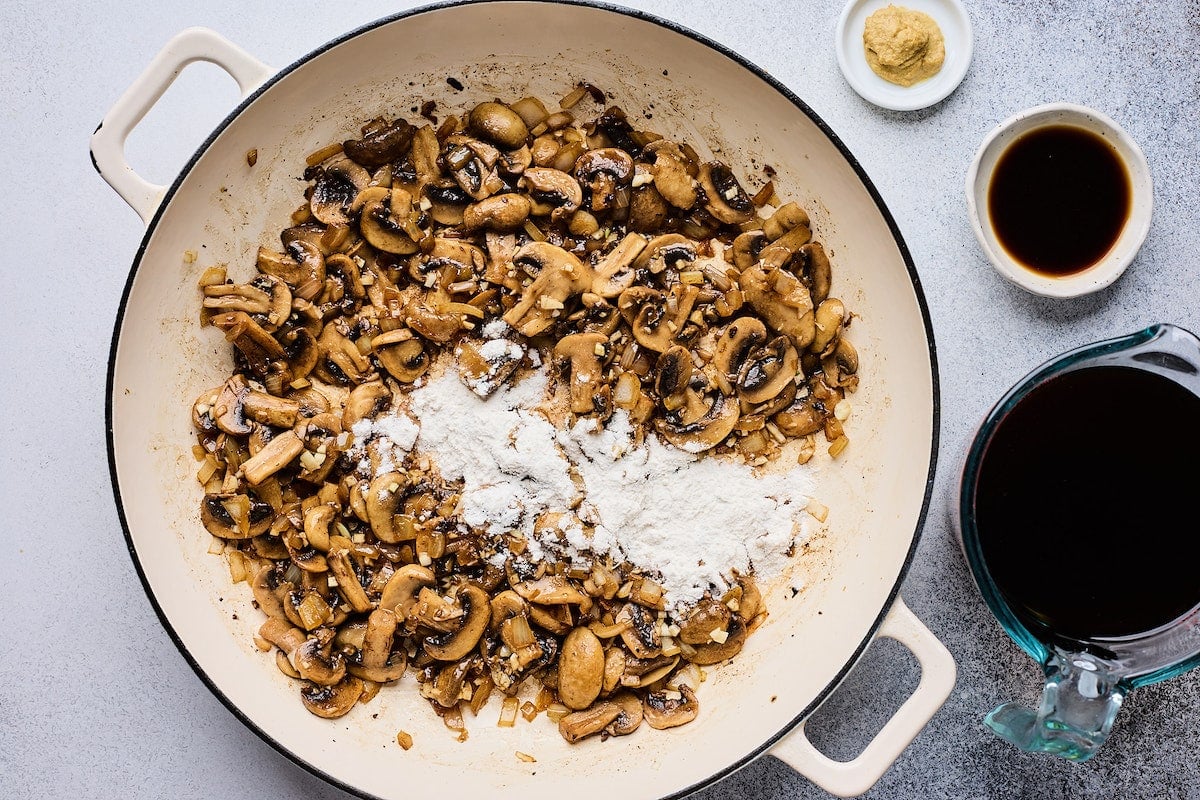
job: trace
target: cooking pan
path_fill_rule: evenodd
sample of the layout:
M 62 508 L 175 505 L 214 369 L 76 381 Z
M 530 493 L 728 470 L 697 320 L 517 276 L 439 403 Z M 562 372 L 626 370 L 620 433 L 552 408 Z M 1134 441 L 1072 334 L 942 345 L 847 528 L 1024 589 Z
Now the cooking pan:
M 786 88 L 730 51 L 685 29 L 640 13 L 594 5 L 533 2 L 487 2 L 434 6 L 391 17 L 346 35 L 277 72 L 211 31 L 191 28 L 171 41 L 113 107 L 91 141 L 96 169 L 147 223 L 118 311 L 111 354 L 107 415 L 109 456 L 117 504 L 134 562 L 163 623 L 201 678 L 242 721 L 295 762 L 352 792 L 384 798 L 409 796 L 413 787 L 447 787 L 452 797 L 516 791 L 526 798 L 661 797 L 686 795 L 770 751 L 831 792 L 849 796 L 869 789 L 943 703 L 955 681 L 953 658 L 897 597 L 930 499 L 937 440 L 937 373 L 928 313 L 910 255 L 890 214 L 860 166 L 828 127 Z M 647 126 L 718 154 L 744 176 L 774 167 L 780 194 L 804 205 L 835 266 L 834 290 L 856 313 L 852 334 L 861 356 L 862 389 L 853 396 L 852 444 L 836 462 L 822 454 L 811 468 L 830 517 L 782 578 L 764 588 L 770 617 L 731 664 L 710 670 L 699 691 L 702 712 L 695 723 L 667 731 L 640 730 L 628 738 L 567 745 L 545 718 L 498 729 L 495 703 L 469 722 L 470 739 L 459 744 L 417 695 L 410 676 L 336 722 L 312 717 L 300 703 L 296 688 L 252 642 L 261 619 L 245 586 L 232 586 L 225 561 L 208 553 L 211 539 L 200 525 L 189 413 L 193 399 L 231 371 L 229 347 L 217 331 L 199 328 L 197 278 L 205 267 L 224 262 L 239 281 L 253 272 L 254 255 L 302 199 L 298 175 L 306 155 L 329 142 L 351 137 L 361 122 L 379 115 L 404 115 L 427 99 L 447 114 L 481 98 L 560 97 L 582 79 L 603 88 L 635 119 L 653 115 Z M 894 637 L 914 652 L 922 667 L 921 683 L 860 756 L 845 764 L 822 757 L 805 738 L 804 719 L 829 695 L 876 636 Z M 199 60 L 212 62 L 233 75 L 245 97 L 166 188 L 133 173 L 123 154 L 126 137 L 186 65 Z M 394 742 L 403 728 L 416 743 L 405 753 Z

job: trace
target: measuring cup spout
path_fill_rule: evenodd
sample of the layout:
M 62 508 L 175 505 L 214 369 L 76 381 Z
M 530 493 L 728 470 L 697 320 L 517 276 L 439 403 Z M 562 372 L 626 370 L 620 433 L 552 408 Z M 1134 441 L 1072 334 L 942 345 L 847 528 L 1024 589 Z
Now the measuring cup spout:
M 1080 762 L 1090 759 L 1105 741 L 1124 699 L 1124 690 L 1103 662 L 1087 654 L 1068 654 L 1056 651 L 1046 666 L 1046 681 L 1040 707 L 1035 711 L 1015 703 L 1004 703 L 986 716 L 985 723 L 993 732 L 1025 751 L 1047 753 Z

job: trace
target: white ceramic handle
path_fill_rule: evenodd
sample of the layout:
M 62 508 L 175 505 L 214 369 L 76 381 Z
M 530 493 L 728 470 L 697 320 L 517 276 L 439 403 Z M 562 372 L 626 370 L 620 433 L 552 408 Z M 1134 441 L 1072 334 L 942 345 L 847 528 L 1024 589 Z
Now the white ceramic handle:
M 956 681 L 956 665 L 948 650 L 897 597 L 876 636 L 892 638 L 907 647 L 917 658 L 921 668 L 920 684 L 858 757 L 848 762 L 835 761 L 820 753 L 807 738 L 803 723 L 769 752 L 787 763 L 807 778 L 830 793 L 843 797 L 857 796 L 871 788 L 895 761 L 947 699 Z
M 147 181 L 135 172 L 125 158 L 126 139 L 187 65 L 197 61 L 207 61 L 225 70 L 235 79 L 244 99 L 276 72 L 211 29 L 195 27 L 184 30 L 169 41 L 111 108 L 91 138 L 91 152 L 94 165 L 101 176 L 148 224 L 165 194 L 166 187 Z

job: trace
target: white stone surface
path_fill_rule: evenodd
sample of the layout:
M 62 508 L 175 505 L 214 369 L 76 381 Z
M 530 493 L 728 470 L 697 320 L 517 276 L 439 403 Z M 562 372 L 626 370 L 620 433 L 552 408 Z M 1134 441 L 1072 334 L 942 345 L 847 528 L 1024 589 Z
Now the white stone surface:
M 934 506 L 904 592 L 909 605 L 945 641 L 960 663 L 960 683 L 946 706 L 869 796 L 874 798 L 1011 797 L 1200 797 L 1194 749 L 1200 738 L 1200 673 L 1132 693 L 1106 749 L 1092 762 L 1081 766 L 1018 753 L 983 730 L 981 715 L 1005 699 L 1035 700 L 1040 671 L 1004 636 L 974 592 L 942 513 L 957 460 L 973 425 L 1002 391 L 1031 367 L 1069 347 L 1167 320 L 1200 330 L 1200 59 L 1200 4 L 1195 0 L 968 1 L 976 33 L 974 64 L 957 92 L 931 110 L 885 113 L 859 99 L 837 72 L 832 43 L 839 0 L 717 2 L 654 0 L 643 9 L 677 20 L 737 50 L 794 89 L 838 132 L 880 189 L 911 247 L 932 310 L 942 378 L 942 446 Z M 0 540 L 9 633 L 0 649 L 0 795 L 22 798 L 345 798 L 264 744 L 217 701 L 174 648 L 142 591 L 120 530 L 109 484 L 103 425 L 106 368 L 114 314 L 142 229 L 135 215 L 101 181 L 90 166 L 86 140 L 106 110 L 172 33 L 192 24 L 212 26 L 272 65 L 285 65 L 332 37 L 409 5 L 376 1 L 290 3 L 5 0 L 0 9 L 0 136 L 6 157 L 0 192 L 6 199 L 0 449 L 0 494 L 5 500 Z M 1148 243 L 1124 278 L 1103 294 L 1068 303 L 1037 299 L 1003 283 L 987 265 L 967 226 L 962 178 L 978 142 L 996 122 L 1023 108 L 1058 99 L 1090 105 L 1114 117 L 1142 144 L 1154 173 L 1156 208 Z M 234 102 L 235 87 L 214 67 L 190 68 L 129 143 L 133 164 L 149 178 L 167 181 Z M 915 678 L 902 650 L 881 646 L 809 727 L 836 756 L 849 757 Z M 777 761 L 765 758 L 703 793 L 704 798 L 822 797 L 822 793 Z M 1164 435 L 1149 409 L 1143 426 L 1110 432 L 1115 456 L 1147 435 Z

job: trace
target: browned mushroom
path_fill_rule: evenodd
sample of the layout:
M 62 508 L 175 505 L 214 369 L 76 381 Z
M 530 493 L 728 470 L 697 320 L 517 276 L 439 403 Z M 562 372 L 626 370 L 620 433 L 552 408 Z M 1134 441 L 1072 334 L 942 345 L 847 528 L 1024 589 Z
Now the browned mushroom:
M 458 596 L 465 613 L 464 622 L 455 632 L 438 636 L 426 637 L 424 641 L 425 652 L 433 658 L 442 661 L 456 661 L 463 658 L 476 646 L 490 622 L 490 606 L 488 594 L 482 589 L 472 584 L 466 584 L 461 589 Z
M 661 730 L 687 724 L 695 719 L 699 711 L 699 703 L 692 689 L 684 683 L 676 690 L 665 689 L 647 694 L 644 703 L 644 720 L 653 728 Z
M 338 718 L 349 712 L 358 701 L 363 692 L 363 682 L 356 677 L 348 676 L 335 686 L 325 686 L 314 684 L 308 684 L 300 690 L 304 706 L 314 715 L 328 719 Z
M 611 210 L 615 204 L 618 191 L 628 186 L 633 176 L 634 166 L 631 157 L 623 150 L 615 148 L 600 148 L 583 153 L 574 164 L 573 173 L 582 186 L 588 190 L 590 201 L 589 209 L 594 212 Z

